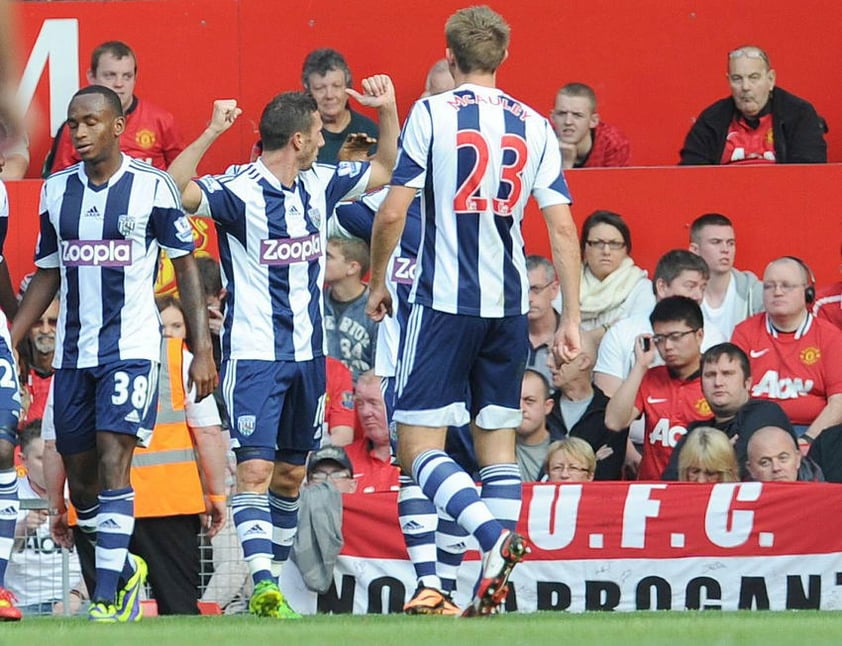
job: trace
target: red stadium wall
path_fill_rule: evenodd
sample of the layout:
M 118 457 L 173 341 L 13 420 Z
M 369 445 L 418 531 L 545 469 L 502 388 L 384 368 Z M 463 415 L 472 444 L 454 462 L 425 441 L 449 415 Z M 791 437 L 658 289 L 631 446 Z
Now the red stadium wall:
M 133 0 L 117 2 L 18 3 L 20 66 L 31 93 L 31 173 L 36 177 L 50 142 L 51 100 L 54 128 L 63 113 L 65 100 L 83 81 L 91 49 L 103 40 L 120 39 L 132 44 L 139 57 L 138 94 L 172 110 L 188 142 L 207 122 L 213 97 L 237 97 L 245 111 L 242 120 L 208 154 L 200 170 L 208 173 L 247 158 L 262 106 L 276 92 L 300 87 L 300 66 L 308 50 L 329 45 L 344 52 L 357 80 L 364 74 L 386 70 L 396 80 L 402 116 L 421 91 L 428 66 L 444 52 L 442 24 L 449 13 L 468 2 L 451 0 L 406 1 L 397 3 L 279 3 L 269 0 Z M 549 111 L 557 87 L 574 79 L 592 84 L 599 95 L 603 118 L 620 126 L 631 139 L 633 162 L 645 166 L 674 164 L 685 133 L 699 110 L 729 91 L 724 78 L 726 51 L 743 43 L 755 42 L 768 49 L 782 86 L 811 100 L 830 125 L 830 161 L 842 162 L 842 85 L 827 81 L 833 61 L 842 60 L 842 40 L 836 27 L 842 20 L 842 2 L 769 0 L 761 10 L 745 0 L 637 0 L 633 3 L 527 0 L 512 8 L 497 5 L 514 28 L 511 54 L 499 73 L 499 83 L 537 109 Z M 650 270 L 663 250 L 687 244 L 686 225 L 701 212 L 721 211 L 738 222 L 739 264 L 759 272 L 771 255 L 797 253 L 813 264 L 820 283 L 838 279 L 840 228 L 838 189 L 842 166 L 717 169 L 647 169 L 576 171 L 569 174 L 579 223 L 596 207 L 622 212 L 632 224 L 636 260 Z M 37 208 L 37 182 L 11 187 L 14 210 L 8 254 L 15 274 L 30 263 Z M 530 252 L 548 249 L 541 219 L 532 214 L 527 225 Z
M 510 57 L 500 70 L 500 84 L 538 110 L 549 111 L 558 86 L 575 79 L 595 86 L 604 118 L 620 126 L 631 139 L 633 162 L 642 165 L 675 164 L 685 133 L 699 110 L 729 91 L 724 78 L 726 51 L 746 42 L 755 42 L 768 50 L 782 86 L 811 100 L 828 121 L 831 161 L 842 161 L 842 85 L 829 81 L 834 62 L 842 60 L 842 38 L 837 27 L 842 21 L 842 4 L 820 0 L 768 0 L 761 9 L 746 0 L 638 0 L 622 3 L 571 0 L 561 3 L 544 0 L 527 0 L 511 7 L 497 3 L 514 29 Z M 39 34 L 48 20 L 76 19 L 76 44 L 68 31 L 58 30 L 48 35 L 57 60 L 69 60 L 68 46 L 78 45 L 78 77 L 83 85 L 91 49 L 104 40 L 123 39 L 137 51 L 140 62 L 138 93 L 171 109 L 188 137 L 194 137 L 207 119 L 212 97 L 238 97 L 246 111 L 240 128 L 208 156 L 208 167 L 215 169 L 247 154 L 260 109 L 275 92 L 300 87 L 300 65 L 309 50 L 328 45 L 344 52 L 356 76 L 383 71 L 392 74 L 398 87 L 402 115 L 422 89 L 427 68 L 444 53 L 443 22 L 454 9 L 470 3 L 463 0 L 297 3 L 266 0 L 137 0 L 114 2 L 19 3 L 21 67 L 30 59 Z M 38 167 L 47 148 L 49 92 L 46 73 L 36 92 L 33 157 Z

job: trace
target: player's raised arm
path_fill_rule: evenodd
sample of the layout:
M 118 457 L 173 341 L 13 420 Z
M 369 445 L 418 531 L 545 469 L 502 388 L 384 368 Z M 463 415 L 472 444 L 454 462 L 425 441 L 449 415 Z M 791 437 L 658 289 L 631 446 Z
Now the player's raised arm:
M 379 135 L 377 152 L 371 160 L 371 174 L 368 186 L 368 191 L 388 183 L 397 157 L 397 140 L 400 129 L 397 111 L 394 87 L 389 76 L 384 74 L 364 78 L 362 82 L 363 94 L 347 87 L 346 92 L 353 97 L 362 105 L 376 108 L 378 112 L 378 121 Z
M 184 149 L 172 163 L 167 170 L 174 180 L 182 196 L 182 203 L 185 210 L 189 213 L 195 213 L 201 202 L 202 195 L 200 188 L 191 180 L 197 175 L 197 166 L 206 152 L 221 134 L 230 128 L 242 112 L 234 98 L 214 101 L 211 121 L 199 137 Z

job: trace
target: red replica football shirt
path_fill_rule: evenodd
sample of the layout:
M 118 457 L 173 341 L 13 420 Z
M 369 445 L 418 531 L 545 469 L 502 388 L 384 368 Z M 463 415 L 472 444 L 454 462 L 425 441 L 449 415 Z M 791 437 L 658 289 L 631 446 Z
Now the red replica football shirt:
M 649 369 L 644 377 L 636 397 L 635 407 L 645 415 L 645 430 L 642 457 L 638 475 L 638 480 L 659 480 L 680 437 L 687 433 L 687 425 L 693 421 L 707 419 L 713 415 L 702 393 L 700 373 L 696 373 L 688 380 L 673 378 L 666 366 L 657 366 Z
M 733 119 L 729 127 L 726 137 L 726 141 L 721 160 L 721 164 L 749 163 L 753 164 L 776 163 L 774 143 L 774 134 L 771 113 L 760 118 L 760 122 L 757 128 L 753 128 L 743 119 L 738 116 Z
M 136 97 L 126 116 L 126 127 L 120 139 L 120 150 L 131 157 L 144 161 L 164 171 L 184 148 L 184 144 L 177 130 L 173 115 L 158 106 Z M 80 161 L 71 140 L 68 127 L 65 123 L 59 130 L 54 160 L 49 172 L 53 173 L 64 169 Z
M 352 464 L 354 472 L 354 478 L 357 482 L 356 493 L 368 493 L 392 491 L 397 491 L 399 486 L 398 482 L 399 468 L 391 464 L 391 460 L 387 461 L 381 460 L 371 454 L 368 440 L 364 438 L 344 447 Z
M 354 389 L 350 370 L 340 361 L 331 357 L 326 357 L 326 386 L 325 421 L 328 429 L 337 426 L 347 426 L 354 427 L 356 419 L 354 401 Z
M 732 342 L 742 348 L 749 356 L 753 380 L 752 397 L 774 400 L 781 406 L 794 425 L 810 425 L 826 405 L 828 396 L 842 392 L 842 332 L 829 323 L 809 315 L 794 333 L 779 332 L 772 326 L 765 312 L 751 317 L 737 326 L 732 337 Z

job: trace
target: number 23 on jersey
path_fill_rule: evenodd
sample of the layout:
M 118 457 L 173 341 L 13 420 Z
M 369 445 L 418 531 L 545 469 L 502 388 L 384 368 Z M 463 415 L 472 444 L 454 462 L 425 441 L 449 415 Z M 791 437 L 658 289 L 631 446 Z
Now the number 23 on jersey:
M 458 176 L 461 181 L 454 198 L 454 212 L 458 214 L 488 212 L 490 199 L 492 212 L 499 216 L 510 217 L 515 206 L 521 198 L 523 188 L 522 172 L 527 160 L 527 145 L 523 137 L 510 133 L 504 134 L 501 140 L 501 152 L 502 162 L 496 195 L 491 197 L 482 194 L 482 183 L 488 169 L 490 155 L 488 142 L 478 130 L 466 129 L 457 132 Z

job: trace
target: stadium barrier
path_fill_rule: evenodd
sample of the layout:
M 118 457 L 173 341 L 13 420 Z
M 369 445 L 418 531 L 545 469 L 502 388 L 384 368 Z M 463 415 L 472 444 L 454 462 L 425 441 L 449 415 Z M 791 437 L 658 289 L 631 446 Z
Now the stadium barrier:
M 70 581 L 70 552 L 56 544 L 51 537 L 40 538 L 33 534 L 27 536 L 24 549 L 35 550 L 46 554 L 61 553 L 61 586 L 62 592 L 61 599 L 65 613 L 69 615 L 70 599 L 70 590 L 75 581 Z M 22 510 L 48 510 L 48 501 L 40 499 L 21 499 L 20 506 Z M 47 573 L 41 569 L 48 567 L 39 565 L 34 571 L 30 562 L 26 568 L 27 581 L 33 581 L 33 586 L 40 577 L 51 577 L 53 573 Z M 11 560 L 14 561 L 22 546 L 16 541 L 13 550 Z

